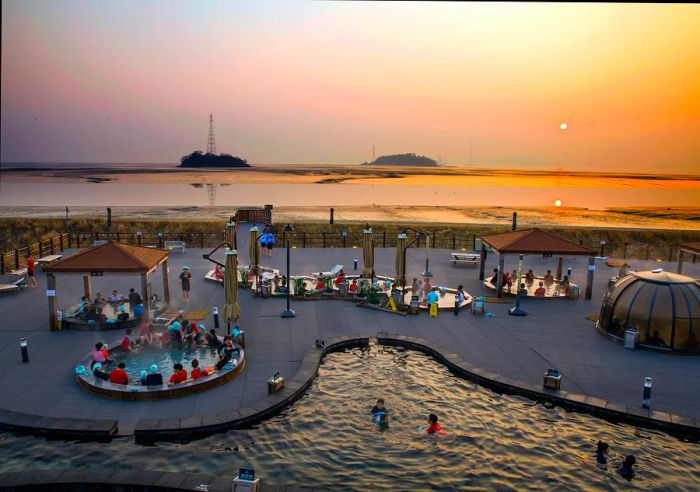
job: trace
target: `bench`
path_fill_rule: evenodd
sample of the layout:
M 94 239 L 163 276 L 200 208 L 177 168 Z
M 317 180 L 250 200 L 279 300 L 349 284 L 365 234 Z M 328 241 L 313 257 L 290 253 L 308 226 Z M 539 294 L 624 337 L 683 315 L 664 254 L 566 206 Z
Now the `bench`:
M 340 271 L 344 269 L 343 265 L 338 265 L 337 263 L 337 265 L 330 270 L 331 271 L 321 272 L 316 272 L 312 273 L 312 276 L 317 277 L 336 277 L 340 272 Z
M 174 241 L 165 241 L 164 244 L 164 248 L 169 251 L 176 250 L 180 250 L 181 253 L 184 254 L 186 245 L 184 241 L 176 241 L 172 240 Z
M 98 246 L 106 244 L 110 241 L 107 240 L 97 240 L 93 241 L 93 243 L 94 246 Z
M 480 254 L 470 253 L 454 253 L 454 251 L 451 255 L 451 262 L 455 265 L 459 263 L 461 264 L 476 265 L 480 262 Z
M 11 278 L 19 278 L 26 277 L 28 273 L 28 270 L 25 266 L 24 268 L 18 269 L 10 272 L 9 274 Z

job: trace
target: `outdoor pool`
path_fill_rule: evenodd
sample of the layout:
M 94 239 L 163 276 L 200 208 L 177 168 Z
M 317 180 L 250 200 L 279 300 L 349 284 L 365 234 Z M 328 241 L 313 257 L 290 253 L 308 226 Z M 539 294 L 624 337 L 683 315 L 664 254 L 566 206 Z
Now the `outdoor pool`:
M 232 431 L 184 444 L 158 443 L 154 446 L 135 445 L 132 438 L 115 439 L 111 444 L 64 442 L 0 433 L 0 472 L 26 471 L 31 469 L 81 467 L 117 467 L 234 476 L 240 466 L 251 466 L 267 484 L 301 486 L 341 490 L 462 490 L 467 488 L 489 490 L 622 488 L 630 485 L 614 471 L 624 455 L 633 454 L 637 457 L 637 474 L 630 484 L 641 489 L 692 490 L 700 483 L 700 444 L 684 442 L 664 433 L 608 422 L 585 414 L 571 413 L 520 397 L 500 395 L 453 375 L 430 357 L 415 351 L 377 345 L 330 354 L 323 359 L 317 379 L 304 397 L 280 415 L 250 429 Z M 377 397 L 383 397 L 392 413 L 388 429 L 381 429 L 371 421 L 368 412 Z M 448 434 L 433 440 L 418 430 L 431 411 L 437 414 Z M 608 468 L 597 465 L 593 454 L 598 438 L 610 443 Z M 132 364 L 142 366 L 150 362 L 144 359 Z
M 142 369 L 147 371 L 152 364 L 156 364 L 163 375 L 163 379 L 167 381 L 173 372 L 173 364 L 180 362 L 188 373 L 192 370 L 191 363 L 194 358 L 198 359 L 201 367 L 213 367 L 218 360 L 217 350 L 211 350 L 208 346 L 190 347 L 186 344 L 182 350 L 174 348 L 155 345 L 141 349 L 120 354 L 109 355 L 115 362 L 109 368 L 115 367 L 120 362 L 127 364 L 125 369 L 131 380 L 139 380 Z

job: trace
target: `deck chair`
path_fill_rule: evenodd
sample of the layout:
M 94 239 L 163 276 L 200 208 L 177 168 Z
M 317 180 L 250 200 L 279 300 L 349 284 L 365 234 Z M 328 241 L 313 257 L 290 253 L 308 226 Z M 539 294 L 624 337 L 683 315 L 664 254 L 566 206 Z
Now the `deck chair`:
M 17 293 L 27 287 L 27 282 L 26 277 L 21 277 L 16 280 L 8 284 L 0 284 L 0 293 Z
M 330 277 L 335 278 L 338 274 L 344 268 L 343 265 L 336 264 L 330 271 L 313 273 L 313 276 L 318 277 Z

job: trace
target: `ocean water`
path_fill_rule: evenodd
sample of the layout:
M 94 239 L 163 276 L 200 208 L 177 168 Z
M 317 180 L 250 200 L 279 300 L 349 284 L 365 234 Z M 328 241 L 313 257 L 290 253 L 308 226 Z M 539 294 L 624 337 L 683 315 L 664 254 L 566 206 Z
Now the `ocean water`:
M 136 445 L 128 438 L 116 439 L 110 444 L 64 442 L 0 433 L 0 472 L 72 467 L 111 467 L 194 473 L 234 475 L 240 466 L 252 467 L 267 484 L 296 485 L 337 490 L 517 490 L 529 489 L 575 490 L 636 488 L 642 490 L 696 490 L 700 479 L 700 446 L 663 433 L 610 422 L 517 397 L 497 394 L 457 377 L 429 357 L 415 351 L 378 346 L 330 354 L 322 361 L 318 377 L 304 397 L 279 415 L 249 429 L 236 430 L 185 443 L 157 443 L 153 446 Z M 382 428 L 373 422 L 368 412 L 377 397 L 383 397 L 391 412 L 388 427 Z M 629 483 L 614 471 L 628 453 L 637 456 L 636 476 Z M 430 412 L 437 414 L 447 433 L 436 438 L 425 435 L 426 418 Z M 595 443 L 600 439 L 609 443 L 608 466 L 597 465 L 594 455 Z

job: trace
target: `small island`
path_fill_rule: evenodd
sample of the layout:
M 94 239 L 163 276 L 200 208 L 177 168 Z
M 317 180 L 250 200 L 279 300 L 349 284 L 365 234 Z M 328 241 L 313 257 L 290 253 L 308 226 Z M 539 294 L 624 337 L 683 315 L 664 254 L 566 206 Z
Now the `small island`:
M 251 167 L 246 160 L 229 154 L 221 153 L 223 154 L 204 153 L 200 151 L 195 151 L 190 154 L 182 157 L 180 167 L 193 168 L 207 167 L 218 168 L 230 168 Z
M 400 154 L 380 156 L 370 163 L 364 162 L 363 165 L 379 165 L 402 166 L 422 166 L 427 167 L 438 166 L 437 161 L 428 157 L 411 153 L 404 154 Z

